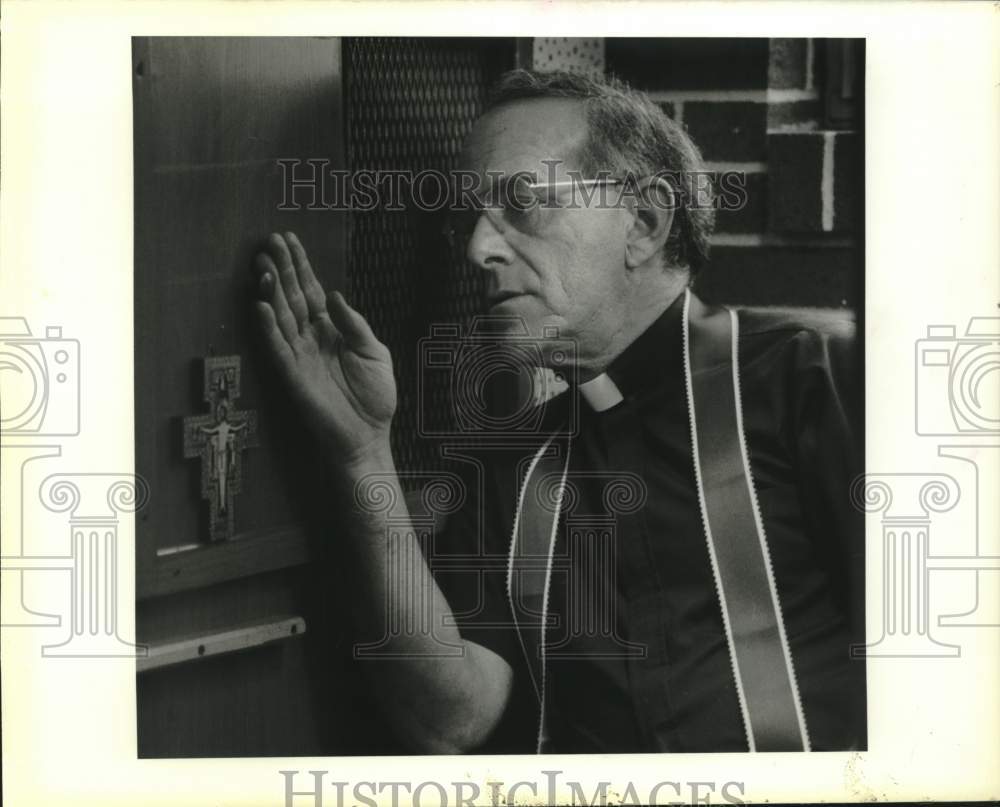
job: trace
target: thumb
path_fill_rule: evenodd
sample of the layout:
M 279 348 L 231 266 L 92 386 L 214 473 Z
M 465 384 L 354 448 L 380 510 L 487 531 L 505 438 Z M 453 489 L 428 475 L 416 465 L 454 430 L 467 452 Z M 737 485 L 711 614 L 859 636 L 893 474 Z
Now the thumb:
M 338 290 L 328 296 L 328 312 L 333 323 L 348 345 L 355 350 L 378 345 L 379 343 L 364 316 L 350 306 Z

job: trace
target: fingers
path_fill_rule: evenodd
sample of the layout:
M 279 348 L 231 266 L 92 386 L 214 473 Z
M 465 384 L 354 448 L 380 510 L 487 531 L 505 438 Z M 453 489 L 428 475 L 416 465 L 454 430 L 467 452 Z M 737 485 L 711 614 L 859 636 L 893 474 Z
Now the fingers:
M 337 292 L 327 298 L 311 267 L 304 248 L 294 233 L 286 232 L 283 236 L 273 232 L 268 238 L 266 250 L 256 255 L 255 264 L 258 274 L 258 294 L 267 306 L 273 319 L 274 335 L 281 335 L 293 350 L 297 339 L 311 323 L 322 343 L 333 344 L 341 335 L 351 348 L 359 350 L 380 344 L 363 316 L 348 305 L 343 296 Z M 269 320 L 264 323 L 266 328 L 272 324 Z
M 349 347 L 358 351 L 379 345 L 378 341 L 365 318 L 358 312 L 349 306 L 344 297 L 338 290 L 329 296 L 329 313 L 334 325 L 341 334 Z
M 311 321 L 327 312 L 326 296 L 322 287 L 315 276 L 307 256 L 305 250 L 295 234 L 287 231 L 284 236 L 292 257 L 298 281 L 306 302 L 308 315 Z
M 293 316 L 298 330 L 302 329 L 309 320 L 309 310 L 304 293 L 299 283 L 298 274 L 289 246 L 284 236 L 273 232 L 268 238 L 266 246 L 267 252 L 277 269 L 277 280 L 288 306 Z
M 289 344 L 298 337 L 300 332 L 298 322 L 286 299 L 283 284 L 279 278 L 279 272 L 269 253 L 262 252 L 255 257 L 255 267 L 259 274 L 258 289 L 263 302 L 270 309 L 275 321 L 276 326 L 280 333 Z
M 261 260 L 259 255 L 255 263 L 258 274 L 258 296 L 261 301 L 268 302 L 272 299 L 275 287 L 275 276 L 270 269 L 270 265 Z
M 283 369 L 287 368 L 294 359 L 294 354 L 287 340 L 278 324 L 275 312 L 269 303 L 262 301 L 256 301 L 255 306 L 256 316 L 263 336 L 277 362 Z

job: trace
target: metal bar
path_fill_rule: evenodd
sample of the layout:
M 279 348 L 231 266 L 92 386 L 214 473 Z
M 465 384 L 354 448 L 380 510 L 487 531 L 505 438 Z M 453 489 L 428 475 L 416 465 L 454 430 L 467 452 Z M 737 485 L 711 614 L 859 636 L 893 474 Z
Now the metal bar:
M 149 643 L 147 657 L 137 658 L 137 672 L 141 673 L 165 667 L 261 646 L 304 634 L 306 629 L 303 617 L 293 616 L 269 621 L 249 624 L 201 635 L 179 638 L 158 644 Z

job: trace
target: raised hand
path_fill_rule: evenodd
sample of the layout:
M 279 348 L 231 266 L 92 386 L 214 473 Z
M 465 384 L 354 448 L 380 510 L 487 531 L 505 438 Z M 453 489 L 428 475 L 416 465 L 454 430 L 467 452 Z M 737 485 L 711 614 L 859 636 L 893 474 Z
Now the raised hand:
M 397 402 L 390 352 L 375 336 L 364 317 L 349 306 L 339 291 L 327 298 L 310 265 L 305 250 L 294 233 L 271 234 L 264 249 L 255 259 L 260 299 L 255 304 L 259 324 L 280 373 L 308 424 L 333 454 L 333 461 L 348 466 L 362 463 L 369 457 L 387 450 L 390 426 Z

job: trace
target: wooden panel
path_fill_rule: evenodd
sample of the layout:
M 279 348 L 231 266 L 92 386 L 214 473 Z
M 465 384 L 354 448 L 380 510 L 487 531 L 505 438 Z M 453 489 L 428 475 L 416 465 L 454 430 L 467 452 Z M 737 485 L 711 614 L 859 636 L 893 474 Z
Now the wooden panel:
M 343 167 L 340 40 L 309 38 L 151 38 L 133 40 L 136 209 L 135 284 L 137 471 L 149 481 L 152 497 L 140 521 L 138 539 L 140 597 L 167 592 L 173 578 L 183 587 L 210 582 L 209 574 L 178 576 L 176 557 L 169 574 L 157 570 L 157 549 L 207 542 L 207 504 L 200 499 L 199 463 L 182 457 L 182 418 L 206 411 L 201 380 L 201 359 L 212 354 L 242 356 L 242 389 L 238 407 L 259 411 L 260 446 L 243 454 L 243 490 L 234 503 L 236 536 L 253 540 L 238 553 L 243 574 L 287 565 L 287 558 L 275 549 L 275 535 L 301 533 L 300 466 L 307 454 L 293 426 L 295 418 L 273 385 L 266 359 L 259 353 L 251 310 L 251 258 L 270 231 L 296 230 L 309 250 L 316 270 L 328 288 L 343 287 L 345 275 L 346 212 L 277 210 L 285 191 L 278 159 L 327 159 L 332 167 Z M 232 551 L 212 545 L 198 555 L 205 568 L 232 578 Z M 301 562 L 301 539 L 295 538 L 289 554 Z
M 208 659 L 182 667 L 140 675 L 137 683 L 139 758 L 302 755 L 318 753 L 317 721 L 302 696 L 301 670 L 306 664 L 305 647 L 300 642 L 277 644 L 236 655 Z
M 309 557 L 308 539 L 304 528 L 292 527 L 258 532 L 240 539 L 212 545 L 194 544 L 176 551 L 160 550 L 156 560 L 138 571 L 137 590 L 143 599 L 206 586 L 211 584 L 249 576 L 265 571 L 291 567 L 305 563 Z
M 242 756 L 363 752 L 386 745 L 384 726 L 371 719 L 372 705 L 359 697 L 338 585 L 329 565 L 313 571 L 307 564 L 311 531 L 305 498 L 318 490 L 309 446 L 257 347 L 251 316 L 251 258 L 269 231 L 292 229 L 303 239 L 324 282 L 332 288 L 344 284 L 346 213 L 276 210 L 283 197 L 278 158 L 329 158 L 333 167 L 343 166 L 340 41 L 329 39 L 134 39 L 136 467 L 149 483 L 152 495 L 137 524 L 137 639 L 154 645 L 224 631 L 235 625 L 273 621 L 278 614 L 305 617 L 306 635 L 137 675 L 138 754 L 143 757 Z M 236 540 L 207 544 L 207 508 L 200 498 L 199 462 L 183 458 L 182 418 L 207 410 L 202 400 L 201 358 L 229 354 L 242 356 L 241 409 L 257 409 L 260 446 L 244 454 L 243 493 L 236 498 Z M 162 554 L 165 549 L 186 545 L 195 550 Z M 324 521 L 325 532 L 335 528 L 335 516 Z
M 336 140 L 331 136 L 339 116 L 340 40 L 329 38 L 292 37 L 158 37 L 145 40 L 144 84 L 154 84 L 157 102 L 150 110 L 149 125 L 156 136 L 151 145 L 154 166 L 199 170 L 209 167 L 288 156 L 323 156 L 315 150 L 327 135 L 326 147 L 336 149 Z
M 253 756 L 294 755 L 347 755 L 403 753 L 403 747 L 394 739 L 365 683 L 366 667 L 353 661 L 351 630 L 343 616 L 346 612 L 340 569 L 334 562 L 253 576 L 141 602 L 137 610 L 138 640 L 157 644 L 192 635 L 209 635 L 239 624 L 267 620 L 279 613 L 303 615 L 308 627 L 306 634 L 293 640 L 140 674 L 137 678 L 137 704 L 138 756 L 143 757 Z

